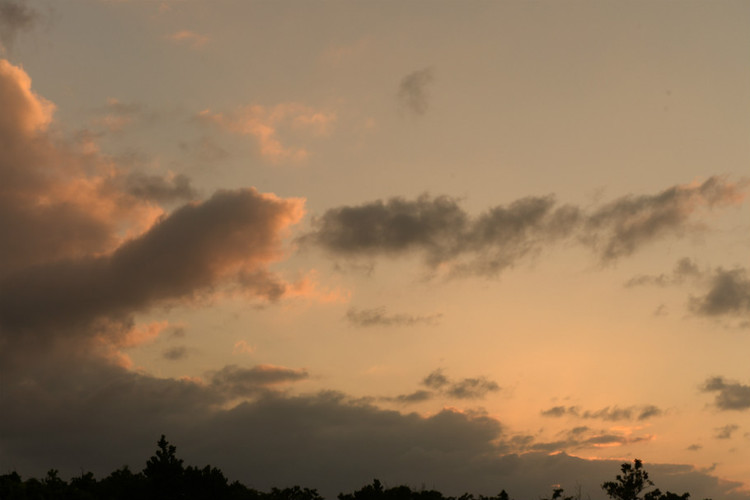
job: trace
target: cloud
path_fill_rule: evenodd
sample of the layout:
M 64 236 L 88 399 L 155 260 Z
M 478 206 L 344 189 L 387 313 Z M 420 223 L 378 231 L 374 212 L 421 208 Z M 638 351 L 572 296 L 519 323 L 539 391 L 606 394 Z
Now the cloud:
M 691 298 L 689 306 L 692 312 L 701 315 L 708 316 L 731 315 L 745 315 L 750 313 L 750 276 L 745 268 L 736 268 L 728 271 L 718 267 L 710 278 L 709 290 L 704 296 Z
M 527 450 L 548 452 L 550 453 L 602 448 L 616 447 L 653 440 L 653 435 L 633 435 L 633 429 L 616 429 L 598 430 L 585 426 L 579 426 L 568 430 L 561 431 L 557 436 L 558 440 L 546 442 L 532 439 L 517 439 L 515 444 L 519 445 L 519 451 Z
M 210 388 L 230 398 L 254 396 L 267 391 L 270 386 L 304 380 L 310 377 L 306 370 L 298 370 L 269 365 L 260 365 L 250 368 L 244 368 L 234 365 L 228 365 L 218 371 L 210 372 Z
M 436 369 L 423 378 L 421 384 L 429 390 L 420 389 L 411 393 L 399 395 L 395 397 L 379 398 L 384 401 L 395 402 L 402 404 L 411 404 L 430 400 L 439 397 L 461 400 L 475 400 L 484 399 L 488 394 L 500 391 L 501 387 L 497 383 L 482 376 L 457 380 L 452 380 L 447 377 L 442 369 Z
M 398 92 L 398 98 L 401 105 L 408 110 L 418 115 L 425 114 L 429 106 L 429 100 L 428 87 L 432 84 L 435 79 L 435 72 L 433 67 L 427 67 L 408 74 L 400 81 Z
M 725 380 L 723 377 L 718 376 L 707 379 L 702 388 L 702 392 L 715 392 L 714 405 L 721 410 L 745 410 L 750 408 L 750 386 L 737 382 Z
M 715 433 L 714 437 L 717 439 L 731 439 L 733 433 L 739 429 L 739 426 L 734 424 L 730 424 L 714 429 Z
M 426 387 L 436 390 L 440 393 L 451 398 L 458 399 L 482 399 L 492 392 L 496 392 L 500 391 L 500 386 L 495 382 L 490 380 L 485 377 L 465 378 L 454 382 L 445 376 L 442 369 L 437 369 L 429 374 L 423 379 L 422 384 Z
M 630 279 L 624 286 L 628 287 L 647 285 L 664 286 L 683 283 L 687 278 L 699 278 L 703 273 L 695 262 L 688 258 L 682 258 L 677 263 L 671 274 L 668 275 L 663 273 L 657 276 L 645 275 L 640 275 Z
M 264 157 L 275 163 L 287 161 L 301 161 L 309 156 L 309 152 L 304 148 L 286 147 L 279 138 L 281 130 L 285 131 L 299 129 L 309 131 L 317 135 L 326 135 L 337 118 L 335 113 L 316 109 L 299 103 L 291 102 L 268 107 L 259 105 L 245 106 L 232 113 L 213 113 L 209 110 L 204 110 L 195 117 L 200 123 L 211 124 L 233 133 L 252 136 L 257 141 L 259 148 L 259 153 Z
M 434 314 L 423 316 L 400 313 L 394 314 L 388 314 L 385 307 L 359 310 L 352 308 L 348 310 L 346 316 L 350 323 L 356 326 L 364 327 L 377 326 L 412 326 L 420 324 L 432 325 L 442 318 L 442 314 Z
M 673 186 L 655 195 L 628 196 L 620 198 L 595 210 L 587 217 L 582 238 L 585 242 L 593 247 L 603 261 L 610 261 L 634 253 L 640 246 L 670 234 L 680 235 L 687 230 L 691 215 L 700 207 L 713 208 L 738 204 L 744 199 L 744 184 L 730 183 L 718 177 L 712 177 L 701 183 Z
M 185 205 L 161 220 L 142 236 L 126 242 L 110 255 L 63 261 L 27 268 L 5 277 L 0 288 L 0 326 L 14 330 L 50 330 L 65 331 L 66 327 L 79 328 L 101 318 L 123 318 L 134 312 L 174 299 L 190 298 L 219 284 L 222 279 L 234 276 L 241 271 L 263 271 L 266 264 L 281 257 L 281 235 L 286 228 L 299 220 L 302 214 L 302 202 L 298 200 L 283 200 L 272 195 L 261 194 L 254 189 L 242 189 L 234 191 L 220 191 L 204 202 Z M 255 280 L 267 280 L 267 274 L 256 274 Z M 254 290 L 262 294 L 264 288 L 253 282 Z
M 122 132 L 126 126 L 131 124 L 144 114 L 144 106 L 134 103 L 123 103 L 115 98 L 108 98 L 106 106 L 100 111 L 99 116 L 93 119 L 93 125 L 104 128 L 111 133 Z
M 497 392 L 501 389 L 497 383 L 484 377 L 477 378 L 466 378 L 453 384 L 446 390 L 446 394 L 457 399 L 479 399 L 483 398 L 488 394 L 492 392 Z
M 570 416 L 587 419 L 599 419 L 607 421 L 632 420 L 645 420 L 663 414 L 663 410 L 653 405 L 645 405 L 643 406 L 631 406 L 623 408 L 616 406 L 610 407 L 608 406 L 595 411 L 589 410 L 581 411 L 580 407 L 572 406 L 556 406 L 540 412 L 542 416 L 558 418 L 565 416 Z
M 120 190 L 126 192 L 136 198 L 161 203 L 167 202 L 192 200 L 197 198 L 197 192 L 192 186 L 189 178 L 183 174 L 170 175 L 166 177 L 158 175 L 149 175 L 139 171 L 134 171 L 116 178 L 114 182 Z
M 19 32 L 31 30 L 39 18 L 39 14 L 34 8 L 27 6 L 25 2 L 13 0 L 0 0 L 0 53 L 12 46 L 15 39 Z
M 206 200 L 187 203 L 167 214 L 161 204 L 183 201 L 196 195 L 187 177 L 178 174 L 164 177 L 128 170 L 94 151 L 82 151 L 47 132 L 55 106 L 33 92 L 30 78 L 22 69 L 0 59 L 0 164 L 0 238 L 6 243 L 0 246 L 0 340 L 2 361 L 20 365 L 32 349 L 59 349 L 65 353 L 96 350 L 113 363 L 129 363 L 116 349 L 126 346 L 139 334 L 133 314 L 156 307 L 200 299 L 226 287 L 263 300 L 276 300 L 288 293 L 299 295 L 298 284 L 288 284 L 266 268 L 283 256 L 282 239 L 303 214 L 303 200 L 278 198 L 251 188 L 217 192 Z M 7 353 L 14 349 L 19 352 L 12 360 Z
M 629 280 L 624 286 L 629 287 L 645 285 L 665 286 L 682 284 L 688 279 L 705 289 L 704 294 L 697 296 L 691 296 L 688 302 L 689 311 L 697 315 L 711 317 L 734 316 L 744 317 L 750 310 L 750 276 L 745 268 L 739 267 L 729 270 L 719 267 L 713 270 L 702 270 L 691 259 L 683 258 L 677 264 L 671 274 L 661 274 L 656 276 L 646 275 L 637 276 Z
M 194 49 L 200 48 L 207 44 L 210 40 L 209 36 L 202 35 L 189 30 L 181 30 L 165 36 L 165 38 L 175 43 L 187 45 Z
M 181 360 L 186 358 L 188 353 L 187 348 L 183 346 L 175 346 L 177 347 L 168 348 L 162 352 L 162 357 L 167 360 L 174 361 Z
M 604 262 L 630 255 L 642 246 L 668 235 L 680 235 L 695 227 L 691 222 L 692 215 L 701 207 L 713 208 L 742 202 L 742 185 L 712 177 L 702 183 L 674 186 L 655 195 L 625 196 L 592 211 L 569 205 L 558 205 L 552 196 L 521 198 L 507 205 L 498 205 L 477 216 L 472 216 L 462 209 L 456 199 L 446 196 L 432 197 L 426 194 L 412 200 L 397 197 L 358 205 L 332 208 L 313 220 L 313 230 L 299 238 L 300 244 L 317 246 L 336 256 L 348 258 L 385 256 L 396 257 L 419 253 L 428 267 L 455 275 L 495 276 L 529 254 L 535 254 L 557 242 L 574 238 L 595 251 Z M 679 268 L 678 272 L 686 276 L 691 270 Z
M 24 367 L 23 376 L 6 376 L 4 383 L 4 411 L 0 439 L 0 466 L 27 476 L 42 476 L 53 465 L 66 478 L 91 469 L 98 477 L 126 464 L 138 471 L 153 451 L 156 438 L 165 432 L 187 464 L 213 464 L 230 477 L 262 490 L 296 483 L 318 489 L 327 499 L 362 486 L 377 477 L 387 484 L 428 485 L 451 496 L 469 492 L 487 495 L 505 489 L 517 498 L 533 498 L 549 491 L 546 485 L 561 483 L 568 491 L 580 483 L 585 492 L 599 493 L 599 485 L 618 473 L 620 461 L 585 460 L 564 454 L 530 451 L 529 445 L 545 446 L 529 438 L 515 439 L 495 417 L 446 409 L 430 415 L 389 411 L 333 391 L 293 396 L 272 390 L 275 385 L 304 380 L 304 371 L 279 367 L 229 368 L 220 370 L 206 382 L 161 378 L 126 370 L 89 359 L 51 357 Z M 748 496 L 731 491 L 741 485 L 723 481 L 686 465 L 645 464 L 652 478 L 661 488 L 687 490 L 698 498 L 706 497 L 747 500 Z M 581 429 L 569 433 L 592 448 L 643 438 Z M 229 406 L 228 400 L 251 393 L 252 398 Z M 522 454 L 511 451 L 522 442 L 528 446 Z
M 432 197 L 424 195 L 412 201 L 394 197 L 384 202 L 380 200 L 358 206 L 330 209 L 314 221 L 315 230 L 299 239 L 303 243 L 316 244 L 336 255 L 347 257 L 385 255 L 396 256 L 414 252 L 422 253 L 427 265 L 433 268 L 450 264 L 455 272 L 493 275 L 512 265 L 524 255 L 540 247 L 542 242 L 564 236 L 572 230 L 578 219 L 577 211 L 568 207 L 554 208 L 554 200 L 550 197 L 524 198 L 505 206 L 497 206 L 474 218 L 470 217 L 458 204 L 457 200 L 446 196 Z
M 386 398 L 387 400 L 391 400 L 397 402 L 406 404 L 417 403 L 426 401 L 430 400 L 434 397 L 434 393 L 430 391 L 422 390 L 418 390 L 411 393 L 397 396 L 394 398 Z
M 422 384 L 428 388 L 437 389 L 441 389 L 449 384 L 449 380 L 444 374 L 442 369 L 437 369 L 429 374 L 423 379 Z
M 570 414 L 576 416 L 578 415 L 578 411 L 576 407 L 555 406 L 546 410 L 541 411 L 541 416 L 552 417 L 561 417 Z

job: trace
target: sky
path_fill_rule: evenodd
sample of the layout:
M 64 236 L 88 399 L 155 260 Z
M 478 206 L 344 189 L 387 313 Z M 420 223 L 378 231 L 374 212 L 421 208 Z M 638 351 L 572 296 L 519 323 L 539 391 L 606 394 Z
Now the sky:
M 750 3 L 742 1 L 472 1 L 0 0 L 0 384 L 0 471 L 40 477 L 54 467 L 66 478 L 90 470 L 100 477 L 125 464 L 140 471 L 163 433 L 187 464 L 212 465 L 255 489 L 301 484 L 330 498 L 372 482 L 493 495 L 504 489 L 514 498 L 541 498 L 558 485 L 596 500 L 624 462 L 641 459 L 657 486 L 697 498 L 750 499 L 750 72 Z

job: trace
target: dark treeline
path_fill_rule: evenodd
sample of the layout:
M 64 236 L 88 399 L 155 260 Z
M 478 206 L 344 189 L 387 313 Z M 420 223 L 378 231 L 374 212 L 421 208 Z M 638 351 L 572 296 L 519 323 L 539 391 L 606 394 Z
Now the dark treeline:
M 83 473 L 67 482 L 59 477 L 57 470 L 50 470 L 44 479 L 29 478 L 25 480 L 16 472 L 0 475 L 0 500 L 195 500 L 324 500 L 315 489 L 302 488 L 297 486 L 263 492 L 247 487 L 238 481 L 230 482 L 220 469 L 207 465 L 203 468 L 183 465 L 183 460 L 176 458 L 176 447 L 168 443 L 162 434 L 155 455 L 148 460 L 145 468 L 140 472 L 133 472 L 126 466 L 114 471 L 101 480 L 97 480 L 91 472 Z M 662 493 L 650 480 L 639 459 L 621 466 L 621 472 L 614 481 L 602 483 L 602 488 L 613 500 L 689 500 L 689 494 Z M 340 493 L 337 500 L 513 500 L 504 490 L 495 496 L 465 494 L 458 497 L 446 496 L 435 490 L 414 490 L 407 486 L 385 488 L 376 478 L 373 483 L 351 493 Z M 581 495 L 567 496 L 562 488 L 552 490 L 548 500 L 582 500 Z

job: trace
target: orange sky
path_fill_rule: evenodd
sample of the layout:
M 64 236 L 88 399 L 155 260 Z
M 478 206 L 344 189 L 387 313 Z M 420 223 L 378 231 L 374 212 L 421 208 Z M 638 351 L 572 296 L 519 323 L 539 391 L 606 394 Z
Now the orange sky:
M 127 462 L 137 470 L 162 432 L 178 445 L 188 461 L 207 462 L 260 489 L 302 483 L 330 497 L 378 478 L 389 484 L 429 485 L 451 494 L 508 491 L 517 498 L 545 495 L 553 484 L 582 488 L 596 500 L 621 461 L 641 458 L 662 490 L 689 491 L 694 498 L 749 498 L 750 474 L 750 287 L 748 181 L 750 114 L 750 6 L 744 2 L 331 2 L 1 0 L 0 5 L 0 393 L 0 469 L 38 476 L 53 466 L 68 475 L 87 469 L 103 475 Z

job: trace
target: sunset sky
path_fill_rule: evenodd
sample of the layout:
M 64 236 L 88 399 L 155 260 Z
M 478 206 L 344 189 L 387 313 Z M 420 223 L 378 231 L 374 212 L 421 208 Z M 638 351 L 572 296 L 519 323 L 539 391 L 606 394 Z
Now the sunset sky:
M 124 464 L 140 471 L 163 433 L 189 465 L 212 465 L 255 489 L 302 484 L 331 498 L 379 478 L 385 485 L 436 488 L 447 494 L 508 492 L 518 500 L 548 495 L 555 484 L 601 499 L 601 481 L 613 479 L 621 462 L 641 458 L 659 488 L 702 498 L 750 500 L 750 1 L 490 1 L 0 0 L 0 472 L 42 477 L 52 467 L 68 478 L 89 469 L 101 477 Z

